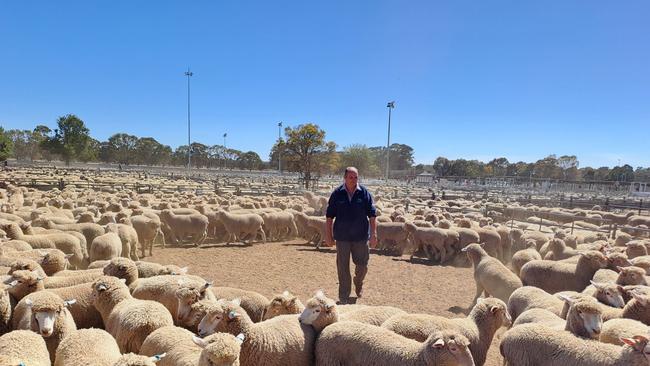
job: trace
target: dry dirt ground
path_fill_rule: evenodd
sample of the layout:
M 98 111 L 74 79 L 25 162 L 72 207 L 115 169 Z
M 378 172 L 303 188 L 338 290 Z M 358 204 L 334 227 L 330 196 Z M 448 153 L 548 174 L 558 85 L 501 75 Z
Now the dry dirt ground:
M 142 259 L 163 264 L 173 264 L 189 267 L 189 273 L 214 281 L 215 286 L 227 286 L 256 291 L 268 297 L 288 289 L 304 302 L 318 289 L 322 289 L 329 297 L 336 298 L 338 293 L 335 249 L 325 248 L 320 251 L 300 240 L 293 241 L 245 246 L 237 244 L 204 244 L 198 248 L 191 245 L 180 247 L 154 248 L 154 255 Z M 359 304 L 396 306 L 412 313 L 425 313 L 451 317 L 465 317 L 476 290 L 471 268 L 431 265 L 422 262 L 410 263 L 407 256 L 397 257 L 381 255 L 372 253 L 370 258 L 369 269 L 364 286 L 364 297 L 358 300 Z M 498 340 L 504 328 L 497 333 L 490 349 L 486 365 L 502 365 L 498 347 Z

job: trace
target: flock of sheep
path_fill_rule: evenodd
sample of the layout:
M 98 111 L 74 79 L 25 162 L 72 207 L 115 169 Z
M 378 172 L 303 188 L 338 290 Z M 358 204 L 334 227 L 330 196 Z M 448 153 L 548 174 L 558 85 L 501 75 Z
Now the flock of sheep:
M 378 211 L 379 250 L 433 262 L 472 266 L 477 292 L 467 318 L 450 319 L 426 314 L 411 314 L 393 306 L 339 305 L 319 290 L 304 303 L 288 291 L 270 298 L 249 290 L 217 286 L 175 265 L 162 265 L 142 260 L 158 245 L 200 245 L 204 243 L 241 243 L 245 245 L 302 238 L 318 248 L 324 239 L 326 195 L 307 192 L 300 196 L 239 196 L 229 193 L 163 192 L 144 193 L 114 188 L 98 190 L 72 186 L 44 191 L 9 185 L 0 190 L 0 365 L 184 365 L 484 365 L 494 337 L 500 337 L 500 352 L 508 365 L 650 365 L 650 289 L 647 276 L 650 272 L 650 217 L 602 211 L 521 206 L 512 202 L 490 202 L 490 207 L 511 220 L 499 222 L 476 211 L 487 208 L 485 200 L 427 200 L 411 198 L 395 199 L 397 187 L 371 187 Z M 543 221 L 544 228 L 511 219 Z M 620 227 L 610 235 L 603 234 L 612 222 Z M 122 173 L 118 180 L 137 179 L 131 173 Z M 497 336 L 500 327 L 511 328 Z M 565 229 L 569 221 L 575 230 Z

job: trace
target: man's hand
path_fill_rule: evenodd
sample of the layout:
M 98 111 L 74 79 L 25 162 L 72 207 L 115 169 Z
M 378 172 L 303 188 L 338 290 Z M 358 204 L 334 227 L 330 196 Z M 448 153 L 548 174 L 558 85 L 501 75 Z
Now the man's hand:
M 370 236 L 369 243 L 370 248 L 376 248 L 378 244 L 378 242 L 376 234 L 373 234 Z

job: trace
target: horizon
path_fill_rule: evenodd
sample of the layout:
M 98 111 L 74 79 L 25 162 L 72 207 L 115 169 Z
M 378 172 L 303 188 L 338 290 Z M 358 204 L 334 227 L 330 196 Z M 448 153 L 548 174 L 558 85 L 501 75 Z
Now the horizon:
M 286 127 L 312 122 L 326 131 L 326 140 L 338 142 L 337 151 L 355 143 L 386 147 L 387 101 L 396 100 L 391 121 L 391 142 L 412 146 L 416 164 L 431 165 L 436 157 L 484 161 L 504 156 L 511 162 L 534 162 L 549 155 L 576 155 L 582 168 L 620 165 L 650 167 L 650 154 L 644 153 L 650 117 L 650 72 L 650 46 L 643 36 L 650 33 L 650 25 L 643 16 L 650 11 L 648 2 L 633 1 L 622 4 L 576 1 L 535 4 L 448 2 L 432 4 L 423 0 L 405 4 L 393 1 L 318 4 L 249 2 L 217 4 L 200 1 L 187 10 L 186 4 L 153 2 L 94 4 L 76 1 L 63 4 L 40 2 L 0 4 L 0 27 L 6 54 L 0 61 L 0 126 L 6 129 L 32 129 L 40 123 L 54 129 L 57 117 L 71 113 L 84 120 L 93 137 L 103 142 L 115 132 L 153 138 L 173 148 L 187 143 L 187 68 L 192 70 L 191 109 L 192 141 L 213 145 L 223 143 L 222 134 L 228 132 L 227 146 L 243 151 L 256 151 L 265 162 L 277 138 L 279 121 Z

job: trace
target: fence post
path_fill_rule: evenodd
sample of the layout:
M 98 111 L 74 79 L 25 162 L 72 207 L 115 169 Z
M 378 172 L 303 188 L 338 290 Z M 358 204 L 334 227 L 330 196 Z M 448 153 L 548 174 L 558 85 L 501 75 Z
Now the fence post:
M 641 213 L 643 206 L 643 199 L 640 199 L 639 204 L 639 209 L 638 214 L 641 215 Z
M 573 209 L 573 196 L 570 196 L 570 200 L 569 207 L 571 209 Z
M 611 236 L 611 237 L 613 240 L 616 236 L 617 228 L 617 224 L 614 224 Z
M 605 201 L 605 211 L 609 211 L 609 197 L 607 197 Z
M 572 220 L 571 225 L 572 223 L 571 228 L 571 234 L 573 234 L 574 230 L 575 220 Z
M 542 227 L 542 220 L 543 220 L 541 216 L 540 218 L 539 227 L 539 231 L 541 231 Z

